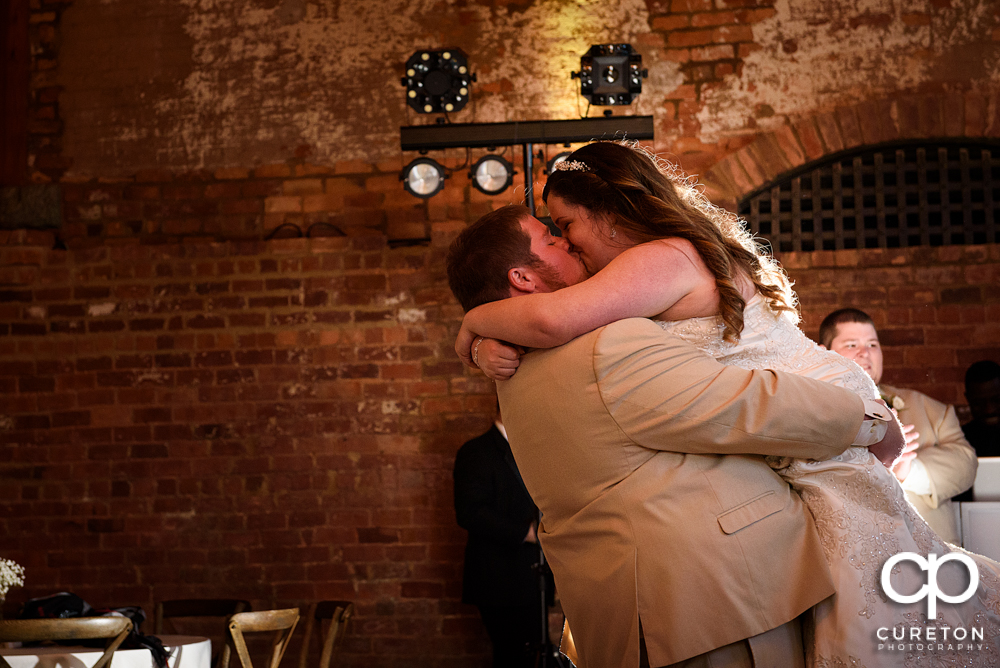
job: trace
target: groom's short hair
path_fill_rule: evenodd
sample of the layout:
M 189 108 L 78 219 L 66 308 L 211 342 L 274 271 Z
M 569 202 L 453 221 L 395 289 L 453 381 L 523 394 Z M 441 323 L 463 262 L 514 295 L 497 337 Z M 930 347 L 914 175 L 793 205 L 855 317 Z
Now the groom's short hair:
M 844 308 L 831 313 L 825 318 L 821 324 L 819 332 L 819 339 L 821 344 L 830 350 L 833 339 L 837 336 L 839 324 L 852 323 L 868 324 L 874 327 L 874 322 L 868 314 L 858 309 L 852 308 Z
M 520 205 L 507 205 L 485 215 L 461 232 L 451 245 L 447 258 L 447 273 L 450 288 L 466 312 L 481 304 L 510 297 L 510 286 L 507 275 L 509 270 L 515 267 L 535 267 L 541 263 L 540 258 L 531 251 L 531 239 L 521 227 L 521 221 L 532 215 L 529 209 Z

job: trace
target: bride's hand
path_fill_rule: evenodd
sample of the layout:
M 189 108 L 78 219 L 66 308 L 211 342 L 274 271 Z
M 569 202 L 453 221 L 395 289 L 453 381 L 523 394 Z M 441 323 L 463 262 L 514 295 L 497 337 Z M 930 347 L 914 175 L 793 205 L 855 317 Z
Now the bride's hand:
M 473 347 L 477 350 L 476 358 L 478 365 L 486 376 L 494 380 L 505 380 L 513 376 L 519 364 L 520 358 L 524 351 L 520 348 L 514 347 L 494 339 L 485 338 Z
M 480 336 L 468 329 L 463 320 L 463 323 L 457 336 L 455 344 L 455 350 L 458 355 L 466 366 L 473 368 L 479 368 L 474 362 L 472 355 L 472 347 L 475 341 Z
M 900 458 L 905 446 L 905 440 L 902 428 L 897 418 L 893 415 L 893 419 L 888 420 L 886 433 L 881 441 L 869 447 L 870 452 L 876 456 L 884 466 L 891 469 L 896 462 Z

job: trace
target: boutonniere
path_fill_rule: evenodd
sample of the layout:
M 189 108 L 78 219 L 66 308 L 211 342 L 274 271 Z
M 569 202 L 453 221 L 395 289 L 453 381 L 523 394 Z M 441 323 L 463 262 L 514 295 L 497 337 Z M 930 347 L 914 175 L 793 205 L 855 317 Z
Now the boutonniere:
M 885 394 L 880 391 L 880 395 L 883 400 L 889 406 L 897 411 L 901 410 L 905 408 L 905 403 L 899 395 L 893 396 Z

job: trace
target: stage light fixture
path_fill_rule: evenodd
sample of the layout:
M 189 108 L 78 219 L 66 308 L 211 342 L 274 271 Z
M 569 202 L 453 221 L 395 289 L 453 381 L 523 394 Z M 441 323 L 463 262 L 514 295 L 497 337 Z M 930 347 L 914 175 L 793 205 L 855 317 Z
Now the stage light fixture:
M 572 151 L 566 151 L 559 153 L 549 160 L 548 161 L 546 167 L 546 173 L 551 174 L 554 170 L 556 165 L 564 161 L 571 155 Z
M 446 113 L 458 111 L 465 107 L 469 99 L 471 82 L 476 81 L 476 76 L 469 72 L 467 55 L 460 49 L 449 48 L 435 51 L 426 50 L 418 51 L 409 58 L 405 65 L 405 75 L 401 80 L 402 85 L 406 87 L 407 104 L 419 113 Z
M 447 176 L 445 169 L 441 164 L 429 158 L 417 158 L 409 163 L 402 171 L 399 178 L 403 181 L 404 189 L 411 194 L 424 199 L 432 197 L 443 189 L 444 181 Z
M 496 195 L 507 189 L 513 182 L 514 171 L 513 164 L 501 156 L 491 154 L 483 157 L 476 161 L 469 172 L 469 176 L 475 188 L 487 195 Z
M 587 54 L 581 57 L 580 72 L 571 72 L 571 78 L 579 78 L 581 82 L 581 95 L 587 98 L 594 106 L 612 106 L 629 105 L 642 89 L 642 79 L 648 77 L 648 70 L 642 68 L 641 55 L 629 44 L 592 45 Z

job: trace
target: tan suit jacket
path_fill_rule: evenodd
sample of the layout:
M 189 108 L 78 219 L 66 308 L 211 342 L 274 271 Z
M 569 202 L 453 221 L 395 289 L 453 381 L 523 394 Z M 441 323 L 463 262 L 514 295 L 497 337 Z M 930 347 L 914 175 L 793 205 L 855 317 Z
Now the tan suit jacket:
M 574 636 L 583 668 L 637 667 L 640 618 L 651 667 L 673 663 L 780 626 L 834 592 L 831 578 L 811 516 L 799 498 L 759 455 L 772 454 L 824 459 L 843 451 L 855 439 L 864 415 L 863 401 L 853 392 L 794 375 L 725 367 L 645 318 L 615 322 L 558 348 L 527 353 L 513 379 L 497 384 L 510 444 L 528 490 L 544 515 L 538 533 Z
M 931 493 L 917 494 L 907 489 L 907 498 L 933 529 L 946 541 L 959 544 L 960 538 L 951 498 L 969 489 L 974 484 L 978 463 L 976 452 L 965 438 L 954 408 L 917 391 L 882 384 L 879 389 L 887 398 L 897 396 L 903 400 L 905 406 L 897 411 L 901 424 L 913 424 L 919 434 L 918 460 L 923 464 L 931 483 Z M 908 484 L 905 480 L 902 484 L 905 490 Z

